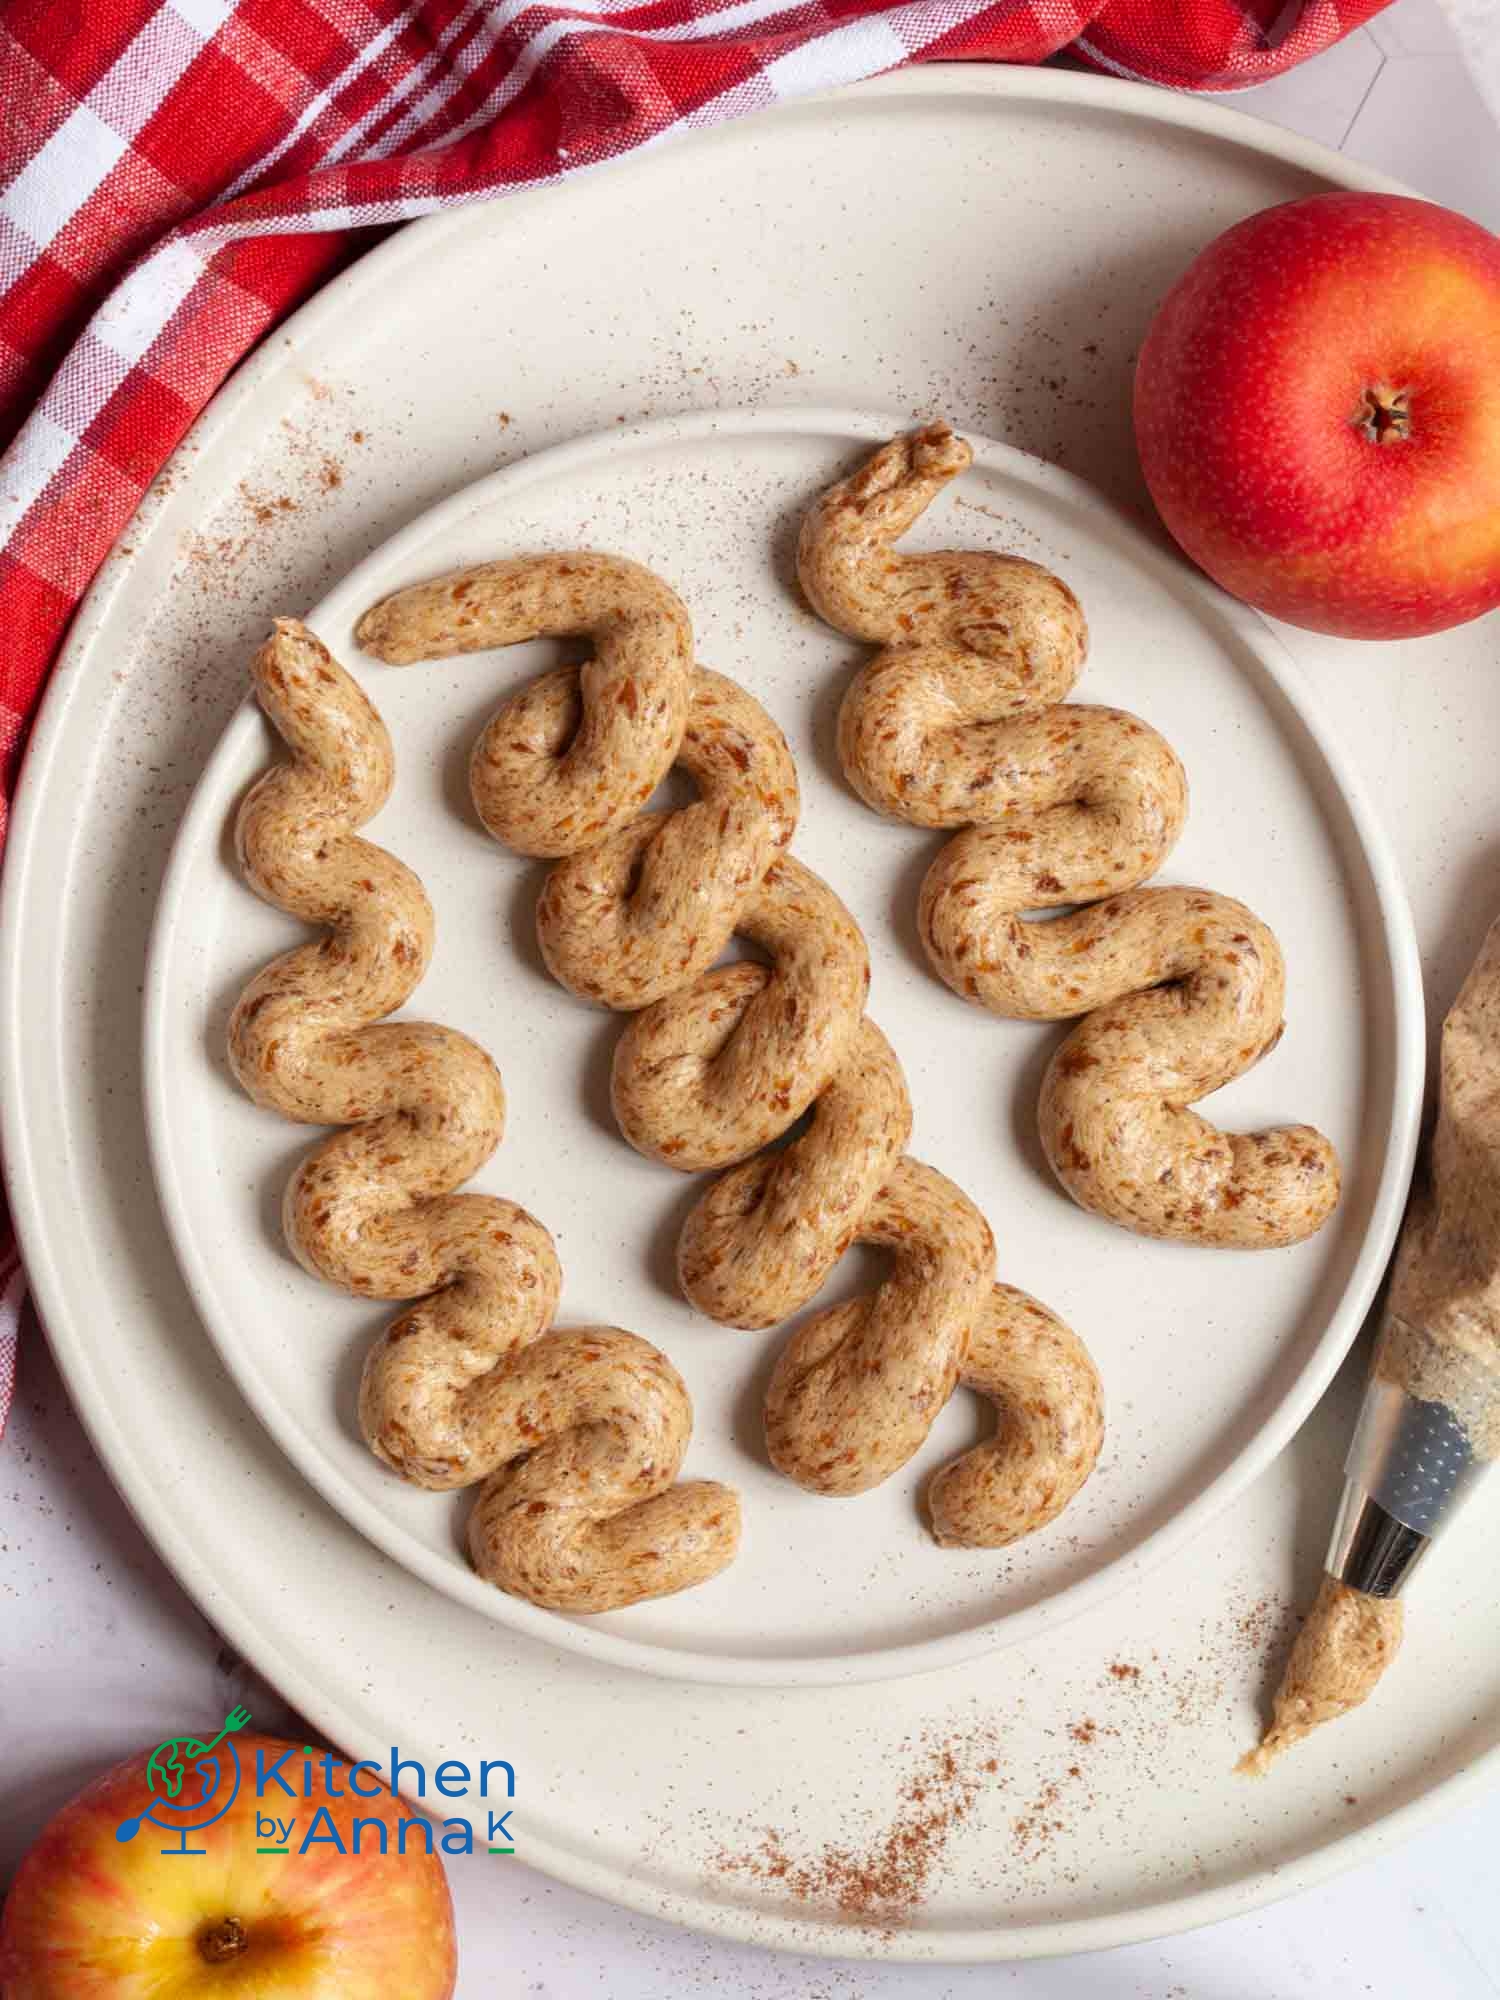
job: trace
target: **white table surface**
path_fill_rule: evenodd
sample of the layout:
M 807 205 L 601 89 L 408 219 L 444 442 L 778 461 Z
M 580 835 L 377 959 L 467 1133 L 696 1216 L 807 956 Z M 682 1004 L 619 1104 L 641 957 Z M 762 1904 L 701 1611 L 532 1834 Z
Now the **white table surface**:
M 1413 1996 L 1413 2000 L 1480 2000 L 1500 1993 L 1500 1793 L 1372 1865 L 1308 1894 L 1188 1937 L 1090 1957 L 1005 1968 L 878 1967 L 789 1958 L 702 1939 L 555 1885 L 518 1862 L 501 1870 L 486 1856 L 450 1863 L 462 1955 L 458 2000 L 492 2000 L 498 1994 L 625 2000 L 714 1994 L 738 2000 L 939 2000 L 940 1996 L 1041 1995 L 1067 2000 L 1341 2000 L 1346 1996 Z M 104 1764 L 175 1731 L 183 1715 L 245 1699 L 260 1728 L 296 1730 L 283 1705 L 225 1649 L 135 1528 L 84 1437 L 44 1345 L 33 1329 L 23 1348 L 21 1390 L 0 1454 L 0 1883 L 4 1883 L 48 1816 Z M 1437 0 L 1400 0 L 1383 15 L 1313 62 L 1234 101 L 1246 110 L 1331 145 L 1500 230 L 1500 136 L 1459 57 Z

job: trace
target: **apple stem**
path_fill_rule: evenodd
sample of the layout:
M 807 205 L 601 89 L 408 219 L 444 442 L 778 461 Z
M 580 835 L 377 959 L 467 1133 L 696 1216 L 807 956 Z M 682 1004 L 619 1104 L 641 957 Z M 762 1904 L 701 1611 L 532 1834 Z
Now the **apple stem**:
M 243 1922 L 235 1916 L 228 1916 L 199 1934 L 197 1943 L 200 1954 L 207 1963 L 213 1965 L 223 1964 L 243 1954 L 248 1947 L 248 1936 Z
M 1354 422 L 1355 427 L 1368 440 L 1379 445 L 1400 441 L 1408 436 L 1410 431 L 1410 406 L 1407 392 L 1381 386 L 1365 388 Z

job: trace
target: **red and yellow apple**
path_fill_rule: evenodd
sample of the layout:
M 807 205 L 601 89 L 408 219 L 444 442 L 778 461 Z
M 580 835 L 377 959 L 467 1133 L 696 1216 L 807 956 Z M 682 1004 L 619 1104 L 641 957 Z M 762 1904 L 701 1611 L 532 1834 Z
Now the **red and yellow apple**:
M 1235 225 L 1205 249 L 1161 304 L 1139 357 L 1134 403 L 1136 437 L 1146 481 L 1167 528 L 1188 555 L 1229 592 L 1274 616 L 1313 630 L 1364 638 L 1418 637 L 1473 619 L 1500 604 L 1500 240 L 1472 221 L 1432 204 L 1404 197 L 1350 192 L 1317 195 L 1268 209 Z
M 237 1742 L 246 1780 L 224 1816 L 190 1837 L 201 1853 L 162 1853 L 172 1839 L 147 1823 L 128 1843 L 116 1831 L 148 1803 L 145 1752 L 111 1769 L 57 1814 L 24 1859 L 0 1915 L 0 1995 L 11 2000 L 284 2000 L 450 2000 L 457 1975 L 451 1898 L 441 1857 L 410 1837 L 398 1853 L 397 1828 L 417 1816 L 382 1786 L 352 1797 L 345 1777 L 331 1790 L 314 1760 L 304 1796 L 301 1746 L 247 1734 Z M 257 1816 L 272 1809 L 248 1780 L 258 1750 L 271 1762 L 290 1748 L 296 1753 L 299 1822 L 305 1826 L 324 1807 L 319 1832 L 338 1834 L 305 1852 L 266 1856 Z M 389 1829 L 384 1855 L 373 1827 L 355 1839 L 354 1819 L 381 1820 Z M 352 1768 L 331 1758 L 334 1774 Z

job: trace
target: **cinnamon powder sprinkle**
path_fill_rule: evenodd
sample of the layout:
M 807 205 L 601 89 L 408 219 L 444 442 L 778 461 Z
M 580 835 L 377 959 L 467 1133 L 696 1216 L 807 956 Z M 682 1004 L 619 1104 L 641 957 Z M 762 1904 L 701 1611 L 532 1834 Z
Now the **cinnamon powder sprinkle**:
M 297 504 L 287 493 L 274 496 L 264 494 L 249 486 L 247 482 L 241 481 L 238 487 L 239 494 L 256 525 L 264 525 L 276 519 L 279 514 L 297 511 Z
M 711 1864 L 720 1875 L 745 1875 L 806 1905 L 818 1906 L 846 1921 L 891 1930 L 905 1923 L 922 1902 L 954 1832 L 969 1818 L 987 1782 L 996 1778 L 1002 1768 L 991 1737 L 982 1734 L 956 1736 L 930 1749 L 901 1789 L 897 1814 L 862 1844 L 833 1842 L 804 1857 L 797 1855 L 783 1832 L 768 1828 L 757 1845 L 745 1853 L 719 1852 Z
M 345 466 L 319 433 L 283 417 L 280 490 L 268 491 L 247 481 L 237 482 L 236 505 L 222 514 L 223 531 L 215 534 L 194 530 L 185 533 L 181 545 L 187 579 L 217 593 L 238 594 L 238 578 L 288 546 L 278 531 L 289 525 L 288 518 L 328 505 L 345 482 Z M 356 445 L 366 444 L 369 434 L 362 429 L 347 434 Z
M 1024 1770 L 1001 1754 L 1003 1726 L 998 1717 L 914 1746 L 920 1759 L 900 1789 L 896 1810 L 864 1838 L 852 1833 L 811 1851 L 800 1851 L 795 1834 L 770 1826 L 743 1852 L 718 1848 L 708 1864 L 720 1875 L 747 1878 L 771 1895 L 850 1924 L 890 1933 L 908 1923 L 939 1881 L 954 1837 L 988 1796 L 1015 1786 L 1016 1800 L 1007 1819 L 984 1814 L 986 1879 L 993 1887 L 1022 1871 L 1051 1870 L 1066 1884 L 1082 1879 L 1070 1866 L 1070 1842 L 1079 1823 L 1098 1814 L 1109 1794 L 1100 1761 L 1110 1771 L 1109 1788 L 1118 1787 L 1122 1770 L 1143 1782 L 1156 1776 L 1169 1733 L 1217 1730 L 1284 1648 L 1292 1616 L 1282 1599 L 1265 1595 L 1239 1598 L 1201 1626 L 1197 1653 L 1184 1658 L 1101 1659 L 1094 1709 L 1045 1731 L 1058 1745 Z

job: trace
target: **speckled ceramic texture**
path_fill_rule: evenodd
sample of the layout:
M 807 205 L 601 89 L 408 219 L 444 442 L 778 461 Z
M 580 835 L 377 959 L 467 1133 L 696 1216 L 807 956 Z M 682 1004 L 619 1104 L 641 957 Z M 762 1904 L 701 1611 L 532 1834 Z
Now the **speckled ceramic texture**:
M 313 626 L 381 707 L 397 749 L 397 787 L 370 834 L 418 871 L 438 912 L 435 961 L 406 1012 L 463 1027 L 499 1061 L 509 1097 L 507 1137 L 472 1185 L 519 1201 L 553 1230 L 565 1272 L 558 1324 L 618 1323 L 661 1345 L 687 1379 L 697 1419 L 686 1471 L 739 1489 L 746 1531 L 735 1565 L 699 1589 L 608 1617 L 552 1623 L 472 1577 L 462 1547 L 466 1496 L 444 1502 L 403 1485 L 369 1457 L 352 1406 L 358 1371 L 377 1313 L 331 1294 L 291 1263 L 268 1213 L 283 1178 L 288 1132 L 235 1091 L 221 1060 L 222 1000 L 296 931 L 224 868 L 221 831 L 270 751 L 264 722 L 248 710 L 232 724 L 195 794 L 164 883 L 147 978 L 147 1094 L 158 1175 L 178 1254 L 219 1351 L 278 1440 L 345 1516 L 418 1573 L 498 1621 L 616 1663 L 710 1679 L 789 1685 L 921 1671 L 1034 1635 L 1179 1545 L 1276 1453 L 1326 1384 L 1374 1296 L 1400 1212 L 1419 1089 L 1420 1001 L 1406 911 L 1379 836 L 1358 820 L 1299 705 L 1300 681 L 1266 627 L 1195 580 L 1078 480 L 982 439 L 977 463 L 910 537 L 913 547 L 975 540 L 1012 547 L 1061 571 L 1090 611 L 1093 651 L 1083 693 L 1134 708 L 1171 730 L 1196 786 L 1187 829 L 1160 880 L 1214 883 L 1271 915 L 1290 966 L 1289 1031 L 1273 1056 L 1211 1100 L 1215 1119 L 1254 1128 L 1294 1107 L 1331 1134 L 1352 1171 L 1338 1217 L 1313 1243 L 1259 1256 L 1145 1242 L 1075 1209 L 1051 1179 L 1034 1135 L 1035 1078 L 1065 1031 L 959 1008 L 930 975 L 913 932 L 909 886 L 941 838 L 874 820 L 843 783 L 828 739 L 837 702 L 862 654 L 811 615 L 784 561 L 787 534 L 812 496 L 886 428 L 880 416 L 774 412 L 673 419 L 536 455 L 443 503 L 363 564 L 312 613 Z M 394 669 L 359 654 L 351 628 L 367 605 L 408 582 L 479 560 L 584 544 L 656 564 L 692 609 L 699 657 L 751 687 L 789 736 L 805 798 L 794 851 L 839 890 L 863 928 L 873 958 L 869 1007 L 903 1058 L 914 1107 L 913 1152 L 955 1178 L 992 1222 L 1002 1278 L 1044 1298 L 1086 1340 L 1104 1380 L 1109 1429 L 1097 1471 L 1058 1523 L 1008 1551 L 938 1550 L 918 1505 L 922 1482 L 976 1434 L 977 1408 L 956 1395 L 911 1465 L 856 1501 L 818 1498 L 777 1475 L 766 1458 L 760 1412 L 768 1368 L 788 1335 L 718 1328 L 681 1299 L 671 1265 L 685 1202 L 707 1184 L 632 1153 L 616 1132 L 603 1083 L 621 1025 L 558 990 L 538 966 L 531 910 L 544 869 L 497 848 L 452 788 L 481 712 L 557 656 L 546 644 Z M 811 1309 L 871 1282 L 873 1256 L 846 1256 Z
M 1230 1914 L 1371 1851 L 1493 1770 L 1500 1723 L 1493 1567 L 1437 1554 L 1414 1595 L 1411 1639 L 1387 1692 L 1252 1791 L 1228 1775 L 1260 1720 L 1294 1604 L 1309 1599 L 1348 1437 L 1357 1364 L 1283 1455 L 1188 1549 L 1108 1604 L 983 1658 L 875 1686 L 784 1690 L 663 1684 L 516 1634 L 412 1576 L 339 1518 L 270 1439 L 206 1339 L 169 1250 L 145 1151 L 140 1052 L 146 938 L 189 793 L 243 694 L 245 661 L 272 611 L 311 604 L 432 501 L 540 447 L 648 414 L 785 403 L 927 412 L 1053 457 L 1129 507 L 1141 500 L 1128 449 L 1128 367 L 1153 300 L 1195 249 L 1245 211 L 1325 184 L 1374 184 L 1336 157 L 1209 106 L 1088 76 L 935 69 L 667 149 L 559 192 L 431 222 L 379 250 L 296 319 L 235 379 L 179 454 L 84 609 L 35 737 L 5 874 L 3 1107 L 8 1167 L 34 1282 L 73 1393 L 122 1492 L 210 1618 L 336 1741 L 363 1754 L 510 1756 L 517 1768 L 517 1850 L 537 1866 L 637 1907 L 739 1936 L 839 1954 L 971 1959 L 1106 1945 Z M 1413 892 L 1434 1016 L 1441 1016 L 1493 912 L 1493 636 L 1482 627 L 1421 646 L 1363 649 L 1293 635 L 1293 647 L 1382 811 Z M 491 965 L 528 892 L 476 831 L 471 887 L 434 879 L 447 939 L 469 895 Z M 494 697 L 481 672 L 444 705 L 446 816 L 465 813 L 464 748 Z M 830 1842 L 865 1860 L 906 1833 L 922 1865 L 884 1897 L 839 1890 Z M 1082 1275 L 1056 1254 L 1033 1266 L 1023 1230 L 999 1215 L 1002 1268 L 1064 1306 Z M 885 848 L 873 877 L 829 857 L 841 889 L 908 902 L 911 880 Z M 523 1048 L 489 1015 L 472 1019 L 524 1096 Z M 952 1752 L 957 1790 L 924 1818 L 923 1770 Z M 1059 1203 L 1015 1138 L 1006 1146 L 1038 1212 Z M 814 765 L 810 824 L 843 812 L 834 779 Z M 1162 720 L 1192 767 L 1199 756 L 1185 702 Z M 434 774 L 403 749 L 405 777 L 435 817 Z M 281 1170 L 306 1142 L 289 1129 L 271 1135 Z M 765 1860 L 766 1829 L 779 1835 L 787 1867 Z M 900 947 L 885 907 L 874 934 Z M 568 1061 L 548 1030 L 544 1064 Z

